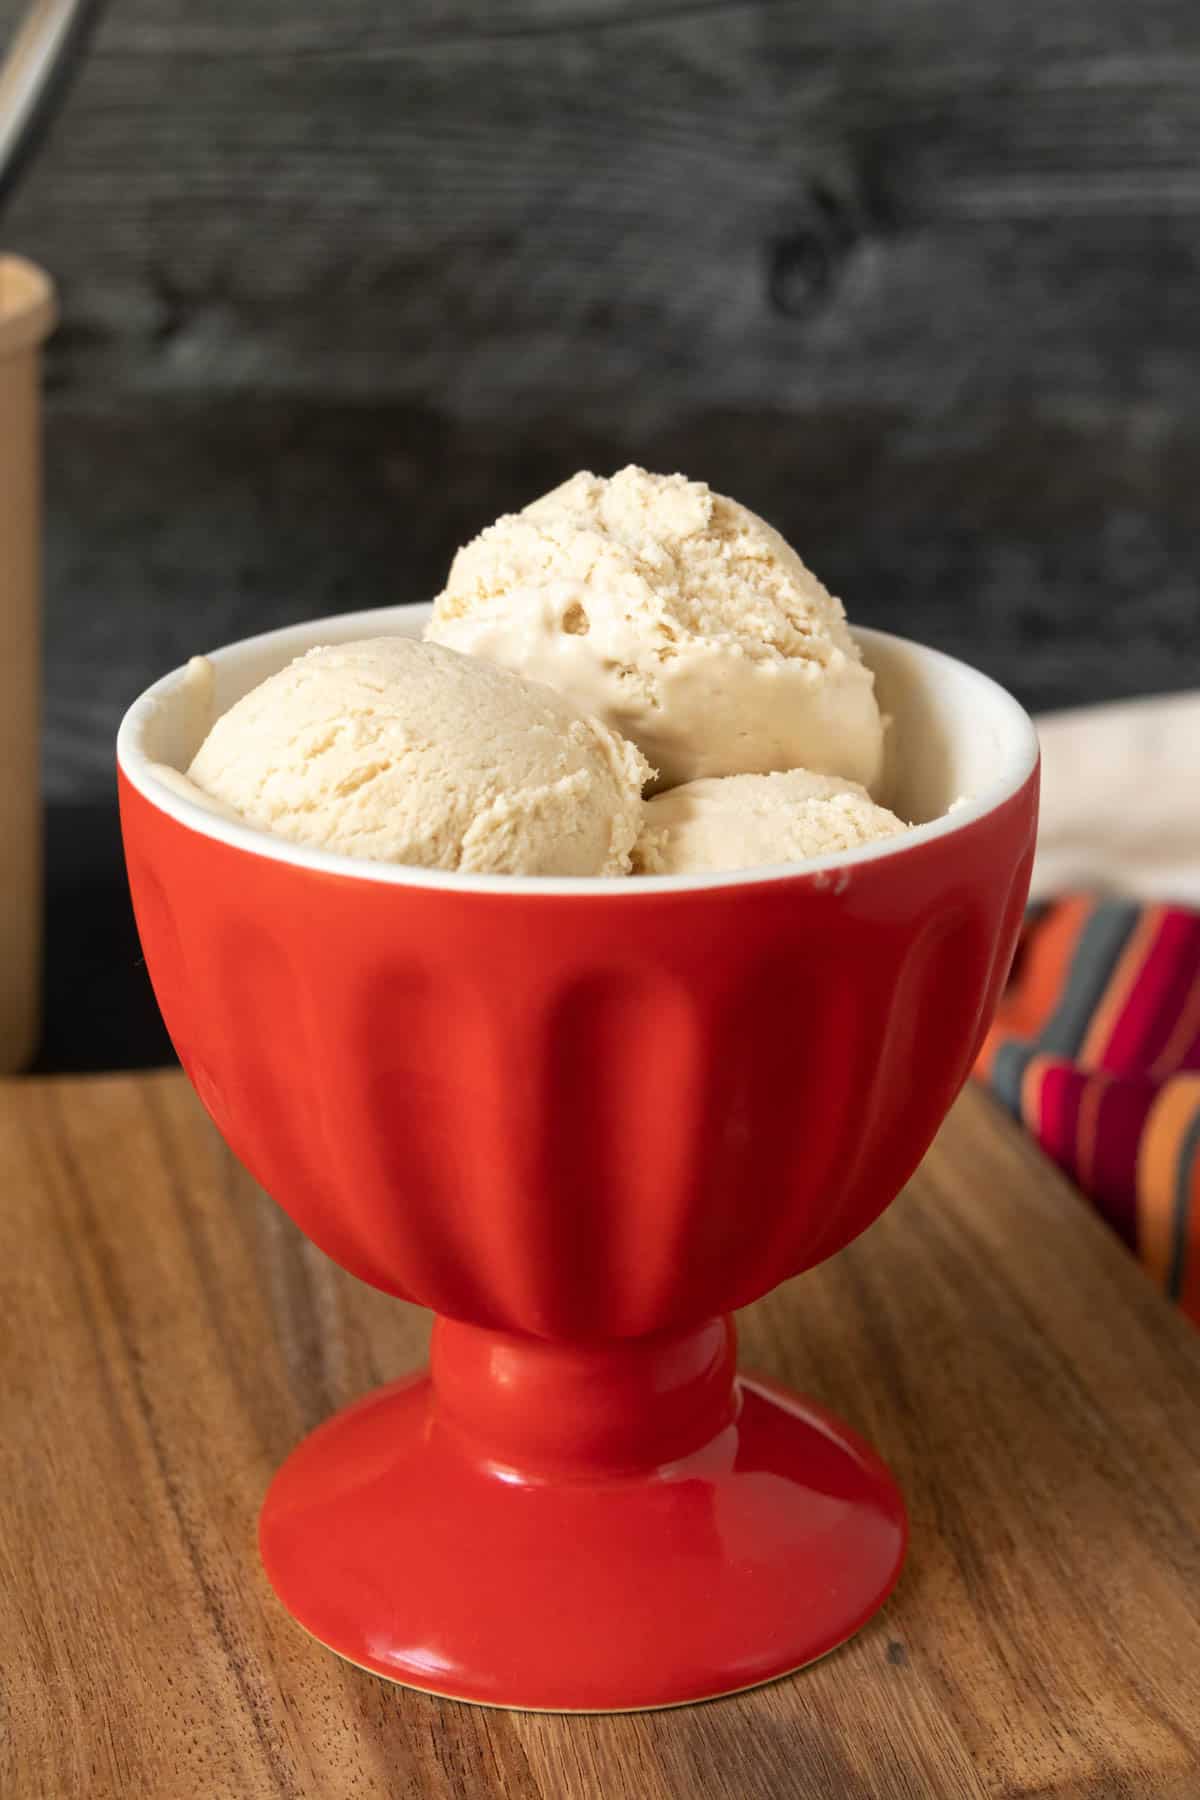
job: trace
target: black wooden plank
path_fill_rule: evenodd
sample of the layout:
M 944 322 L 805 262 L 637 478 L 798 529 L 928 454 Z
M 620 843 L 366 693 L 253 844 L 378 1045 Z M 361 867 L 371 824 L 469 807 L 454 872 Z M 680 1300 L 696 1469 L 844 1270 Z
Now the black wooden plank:
M 973 657 L 1039 705 L 1195 683 L 1200 561 L 1192 520 L 1200 463 L 1200 13 L 1191 0 L 1078 0 L 1000 7 L 977 0 L 657 0 L 511 0 L 507 4 L 284 0 L 125 0 L 110 9 L 84 76 L 5 222 L 5 240 L 49 265 L 62 286 L 64 325 L 49 358 L 48 782 L 53 795 L 86 795 L 108 780 L 111 729 L 122 704 L 145 680 L 199 645 L 313 612 L 427 596 L 461 537 L 577 466 L 684 466 L 770 515 L 864 621 L 894 625 Z
M 47 777 L 53 795 L 90 792 L 110 778 L 112 734 L 123 705 L 151 678 L 189 655 L 234 636 L 318 614 L 429 598 L 458 543 L 497 513 L 552 485 L 579 463 L 609 469 L 630 453 L 654 467 L 685 466 L 742 495 L 792 536 L 860 620 L 926 639 L 984 666 L 1036 707 L 1194 684 L 1200 545 L 1193 525 L 1200 452 L 1196 433 L 1165 443 L 1137 438 L 1122 415 L 1051 428 L 1016 413 L 990 445 L 924 439 L 888 410 L 851 416 L 700 410 L 656 429 L 610 428 L 552 412 L 460 428 L 440 414 L 407 405 L 159 396 L 89 409 L 59 400 L 51 423 Z

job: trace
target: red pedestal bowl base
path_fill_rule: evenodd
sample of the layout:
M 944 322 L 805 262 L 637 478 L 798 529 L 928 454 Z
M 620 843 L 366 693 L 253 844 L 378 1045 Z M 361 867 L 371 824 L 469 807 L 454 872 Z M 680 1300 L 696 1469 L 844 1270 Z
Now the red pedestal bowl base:
M 319 1427 L 286 1461 L 269 1490 L 259 1526 L 263 1561 L 279 1597 L 301 1625 L 338 1654 L 392 1681 L 459 1700 L 532 1710 L 609 1711 L 669 1706 L 734 1692 L 798 1669 L 842 1644 L 870 1618 L 896 1584 L 908 1532 L 902 1498 L 886 1467 L 864 1443 L 821 1409 L 762 1382 L 732 1378 L 732 1329 L 720 1320 L 692 1332 L 588 1349 L 543 1344 L 438 1321 L 431 1373 L 383 1388 Z

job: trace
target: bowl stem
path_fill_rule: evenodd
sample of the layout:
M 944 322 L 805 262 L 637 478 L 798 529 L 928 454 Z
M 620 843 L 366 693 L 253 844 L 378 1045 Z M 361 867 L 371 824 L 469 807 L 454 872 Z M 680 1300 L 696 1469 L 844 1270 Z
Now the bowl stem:
M 488 1704 L 557 1710 L 612 1710 L 669 1705 L 731 1692 L 797 1668 L 839 1645 L 872 1615 L 897 1579 L 907 1537 L 903 1503 L 888 1471 L 870 1449 L 822 1409 L 763 1382 L 733 1376 L 734 1329 L 726 1318 L 648 1338 L 584 1344 L 541 1341 L 440 1319 L 434 1330 L 431 1371 L 380 1389 L 324 1424 L 293 1453 L 272 1483 L 259 1526 L 266 1572 L 286 1606 L 323 1643 L 379 1675 L 428 1691 Z
M 436 1320 L 431 1349 L 434 1418 L 480 1465 L 530 1478 L 597 1477 L 662 1467 L 698 1450 L 722 1433 L 736 1416 L 735 1363 L 736 1339 L 732 1321 L 726 1316 L 684 1329 L 637 1338 L 590 1343 L 550 1341 L 489 1330 L 443 1318 Z

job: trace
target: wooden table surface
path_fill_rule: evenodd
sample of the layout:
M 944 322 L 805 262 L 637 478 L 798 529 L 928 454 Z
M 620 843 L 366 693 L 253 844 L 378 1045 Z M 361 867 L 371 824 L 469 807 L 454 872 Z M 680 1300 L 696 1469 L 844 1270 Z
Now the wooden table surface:
M 902 1800 L 1030 1795 L 1187 1800 L 1200 1796 L 1200 1338 L 1174 1316 L 1100 1224 L 981 1095 L 966 1095 L 907 1193 L 852 1250 L 742 1315 L 743 1361 L 818 1395 L 871 1437 L 902 1479 L 912 1508 L 913 1540 L 907 1571 L 889 1608 L 847 1647 L 804 1674 L 725 1702 L 647 1715 L 565 1718 L 486 1711 L 401 1691 L 337 1661 L 298 1630 L 276 1604 L 255 1557 L 255 1513 L 271 1472 L 301 1435 L 340 1404 L 419 1360 L 427 1318 L 358 1285 L 314 1251 L 236 1166 L 177 1074 L 0 1084 L 0 1795 L 5 1800 L 256 1800 L 260 1797 L 587 1800 Z

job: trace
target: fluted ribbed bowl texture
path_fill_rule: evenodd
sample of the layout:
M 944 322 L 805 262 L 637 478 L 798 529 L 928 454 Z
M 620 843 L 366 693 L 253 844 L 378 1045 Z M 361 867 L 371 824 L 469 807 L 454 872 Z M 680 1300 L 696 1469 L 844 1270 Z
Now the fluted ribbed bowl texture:
M 120 745 L 122 819 L 137 923 L 161 1009 L 183 1065 L 229 1146 L 317 1245 L 363 1280 L 463 1321 L 551 1338 L 596 1339 L 647 1333 L 737 1308 L 841 1248 L 875 1219 L 910 1176 L 969 1071 L 1011 960 L 1027 889 L 1036 820 L 1036 743 L 1019 707 L 973 671 L 898 640 L 862 634 L 896 712 L 897 796 L 943 808 L 966 773 L 981 776 L 970 803 L 907 838 L 811 866 L 713 879 L 567 883 L 435 876 L 322 857 L 202 813 L 155 782 L 146 759 L 192 749 L 178 673 L 150 692 L 128 715 Z M 313 642 L 421 625 L 421 612 L 411 609 L 276 633 L 218 654 L 226 702 Z

